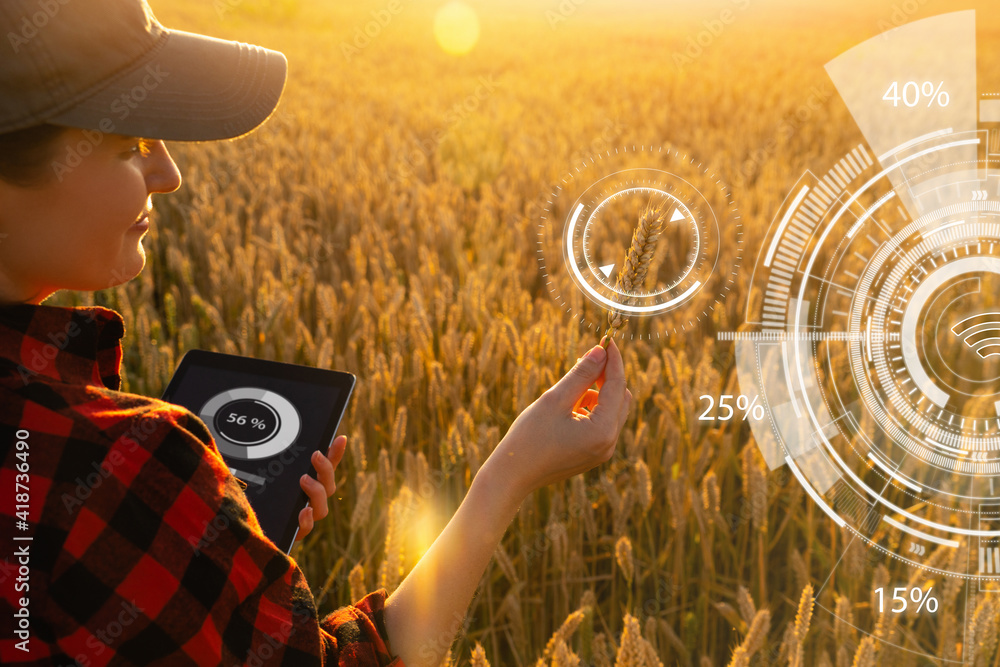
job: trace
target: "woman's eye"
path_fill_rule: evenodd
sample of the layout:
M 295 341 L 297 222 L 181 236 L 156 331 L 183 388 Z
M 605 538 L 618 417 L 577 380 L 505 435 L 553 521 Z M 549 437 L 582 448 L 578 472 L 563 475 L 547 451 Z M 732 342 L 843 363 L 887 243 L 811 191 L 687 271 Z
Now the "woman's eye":
M 140 139 L 130 148 L 130 152 L 145 157 L 150 155 L 152 146 L 148 140 Z

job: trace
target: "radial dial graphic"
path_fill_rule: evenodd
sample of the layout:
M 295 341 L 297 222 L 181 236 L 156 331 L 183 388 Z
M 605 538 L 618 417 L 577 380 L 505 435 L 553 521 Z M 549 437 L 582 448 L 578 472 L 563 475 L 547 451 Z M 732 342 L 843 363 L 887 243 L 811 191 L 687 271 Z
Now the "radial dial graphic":
M 644 317 L 674 312 L 667 330 L 689 328 L 717 306 L 728 294 L 741 259 L 742 225 L 728 191 L 714 175 L 684 156 L 660 148 L 628 147 L 596 156 L 562 178 L 551 194 L 539 226 L 539 267 L 553 296 L 571 312 L 578 293 L 584 295 L 593 307 L 580 310 L 581 320 L 599 328 L 601 312 L 617 309 L 631 317 Z M 619 281 L 640 217 L 650 208 L 659 210 L 662 215 L 660 234 L 644 280 L 627 288 Z M 646 336 L 658 335 L 656 329 L 650 326 Z
M 847 551 L 855 542 L 870 547 L 866 561 L 915 591 L 914 603 L 925 601 L 918 632 L 901 642 L 906 649 L 934 655 L 937 640 L 949 631 L 937 622 L 951 617 L 971 628 L 982 596 L 1000 593 L 1000 109 L 991 95 L 976 99 L 975 12 L 945 14 L 905 25 L 858 46 L 829 63 L 826 68 L 866 139 L 820 173 L 806 172 L 790 190 L 763 243 L 753 275 L 746 327 L 734 334 L 741 393 L 760 397 L 767 417 L 752 424 L 756 442 L 770 467 L 787 466 L 809 497 L 842 532 L 829 567 L 815 582 L 818 598 L 847 579 L 879 580 L 870 572 L 838 572 L 848 567 Z M 964 647 L 960 661 L 973 665 L 975 645 Z M 939 601 L 947 612 L 935 616 Z

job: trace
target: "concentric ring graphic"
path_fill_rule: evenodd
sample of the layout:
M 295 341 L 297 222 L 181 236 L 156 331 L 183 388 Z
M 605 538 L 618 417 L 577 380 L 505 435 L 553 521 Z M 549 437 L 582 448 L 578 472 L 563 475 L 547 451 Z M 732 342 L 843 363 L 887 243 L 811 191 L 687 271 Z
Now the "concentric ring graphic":
M 923 575 L 949 578 L 950 613 L 967 624 L 977 596 L 1000 593 L 1000 113 L 977 99 L 975 72 L 975 14 L 971 11 L 940 15 L 900 27 L 851 49 L 826 67 L 866 139 L 821 173 L 806 172 L 790 190 L 763 242 L 753 276 L 745 327 L 734 335 L 741 393 L 760 397 L 766 418 L 752 424 L 755 439 L 769 467 L 787 466 L 809 497 L 846 536 L 841 554 L 832 554 L 830 573 L 816 581 L 817 595 L 835 578 L 845 551 L 856 540 L 870 547 L 876 563 L 884 553 L 892 556 L 905 583 L 924 581 Z M 921 103 L 899 103 L 891 91 L 928 89 L 938 94 Z M 974 646 L 962 651 L 962 663 L 974 660 Z M 961 589 L 968 604 L 954 604 Z
M 681 330 L 695 325 L 725 299 L 733 284 L 742 256 L 742 224 L 728 190 L 714 174 L 687 157 L 660 147 L 625 147 L 594 156 L 563 177 L 550 195 L 539 225 L 538 244 L 539 269 L 552 295 L 571 312 L 577 311 L 593 329 L 608 309 L 639 317 L 672 314 L 665 331 Z M 627 290 L 615 286 L 640 216 L 647 207 L 658 208 L 663 212 L 662 240 L 658 245 L 644 283 Z M 591 306 L 574 306 L 580 293 Z M 647 338 L 660 334 L 652 327 L 647 327 Z

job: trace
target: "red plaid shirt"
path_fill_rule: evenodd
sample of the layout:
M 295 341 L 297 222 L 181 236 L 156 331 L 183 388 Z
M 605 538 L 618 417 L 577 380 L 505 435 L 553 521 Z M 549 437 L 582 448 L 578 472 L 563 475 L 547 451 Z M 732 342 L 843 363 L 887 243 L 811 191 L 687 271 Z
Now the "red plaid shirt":
M 187 409 L 160 400 L 119 392 L 124 323 L 118 312 L 102 307 L 67 308 L 23 304 L 0 307 L 0 553 L 0 663 L 51 665 L 163 664 L 178 665 L 403 665 L 389 653 L 383 619 L 384 589 L 319 620 L 310 589 L 299 566 L 264 536 L 238 481 L 231 475 L 204 423 Z

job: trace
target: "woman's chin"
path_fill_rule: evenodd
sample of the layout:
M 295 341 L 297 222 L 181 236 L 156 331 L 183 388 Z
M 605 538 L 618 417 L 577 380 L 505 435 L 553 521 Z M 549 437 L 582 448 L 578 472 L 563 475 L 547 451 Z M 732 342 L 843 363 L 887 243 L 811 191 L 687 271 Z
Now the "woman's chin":
M 146 259 L 141 243 L 132 257 L 126 262 L 122 263 L 110 272 L 106 286 L 97 289 L 104 289 L 118 286 L 127 282 L 138 276 L 144 268 Z

